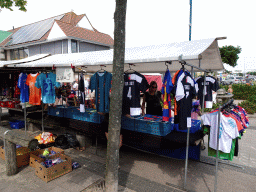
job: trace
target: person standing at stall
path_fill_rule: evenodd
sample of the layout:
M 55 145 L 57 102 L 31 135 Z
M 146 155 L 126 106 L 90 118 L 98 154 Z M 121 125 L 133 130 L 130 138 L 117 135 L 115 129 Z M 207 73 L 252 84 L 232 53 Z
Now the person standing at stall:
M 145 104 L 147 105 L 146 108 L 146 114 L 161 116 L 162 116 L 162 107 L 161 103 L 163 103 L 162 98 L 162 93 L 159 91 L 157 91 L 157 85 L 156 81 L 152 81 L 150 84 L 149 89 L 144 95 L 143 97 L 142 106 L 142 115 L 145 115 Z

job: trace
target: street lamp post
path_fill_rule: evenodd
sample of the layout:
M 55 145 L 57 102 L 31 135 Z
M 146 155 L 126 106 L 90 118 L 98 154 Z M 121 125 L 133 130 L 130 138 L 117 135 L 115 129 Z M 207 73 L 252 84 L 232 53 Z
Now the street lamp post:
M 192 21 L 192 0 L 190 0 L 190 13 L 189 26 L 189 41 L 191 41 L 191 35 Z

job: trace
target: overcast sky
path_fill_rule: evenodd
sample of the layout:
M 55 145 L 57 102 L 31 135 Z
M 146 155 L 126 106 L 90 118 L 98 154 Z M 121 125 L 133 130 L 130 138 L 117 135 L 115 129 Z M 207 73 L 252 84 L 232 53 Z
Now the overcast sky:
M 219 47 L 227 45 L 240 46 L 242 50 L 237 68 L 254 68 L 255 56 L 256 51 L 254 47 L 256 41 L 255 34 L 256 2 L 252 0 L 246 0 L 242 1 L 234 0 L 193 0 L 192 9 L 192 40 L 220 37 L 227 37 L 227 39 L 219 41 Z M 128 0 L 127 4 L 126 27 L 126 47 L 134 47 L 157 44 L 180 42 L 189 40 L 189 13 L 190 9 L 189 0 Z M 77 14 L 86 14 L 94 27 L 99 31 L 110 35 L 114 38 L 114 21 L 113 17 L 115 9 L 115 0 L 45 0 L 41 1 L 35 0 L 28 0 L 27 13 L 14 8 L 14 11 L 3 9 L 0 14 L 0 30 L 10 30 L 13 26 L 18 27 L 35 22 L 71 11 L 72 10 Z

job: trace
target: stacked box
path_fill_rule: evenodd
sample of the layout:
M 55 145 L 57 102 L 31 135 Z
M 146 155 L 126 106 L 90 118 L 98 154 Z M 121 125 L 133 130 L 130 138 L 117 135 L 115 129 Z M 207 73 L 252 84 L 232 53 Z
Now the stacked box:
M 125 116 L 122 116 L 121 121 L 121 128 L 126 130 L 135 131 L 135 119 L 133 118 L 129 118 Z
M 59 177 L 68 173 L 72 171 L 72 162 L 71 158 L 63 154 L 57 154 L 55 155 L 50 157 L 50 159 L 60 158 L 65 161 L 47 168 L 39 162 L 37 160 L 35 163 L 35 174 L 44 181 L 47 182 L 48 182 Z
M 191 123 L 190 133 L 194 133 L 200 130 L 201 130 L 201 120 L 197 120 L 193 119 L 192 118 Z M 174 128 L 176 131 L 183 132 L 187 132 L 187 128 L 186 130 L 180 130 L 179 128 L 179 124 L 174 124 Z
M 15 120 L 17 121 L 9 122 L 11 128 L 14 129 L 20 129 L 25 127 L 25 122 L 20 120 Z
M 16 153 L 17 159 L 16 158 L 17 163 L 17 167 L 19 167 L 24 166 L 29 164 L 30 155 L 30 151 L 29 148 L 25 147 L 21 147 L 16 149 Z M 5 151 L 2 145 L 0 148 L 0 156 L 4 161 L 5 159 Z
M 30 166 L 35 168 L 35 166 L 36 162 L 37 162 L 41 163 L 44 159 L 38 156 L 42 154 L 43 154 L 43 153 L 45 149 L 39 149 L 30 153 L 30 157 L 29 164 Z M 55 153 L 57 154 L 64 154 L 64 150 L 60 148 L 54 147 L 49 147 L 48 149 L 51 155 L 51 151 L 57 152 Z
M 84 121 L 95 123 L 99 123 L 103 122 L 104 118 L 104 116 L 97 113 L 97 111 L 93 109 L 86 109 L 85 112 L 80 112 L 79 108 L 77 107 L 69 107 L 65 109 L 64 113 L 64 117 L 68 118 L 73 119 Z
M 14 101 L 8 101 L 7 107 L 10 108 L 15 108 L 15 106 L 16 102 Z
M 77 107 L 69 106 L 71 107 L 64 108 L 64 115 L 63 113 L 64 117 L 72 119 L 79 118 L 78 116 L 78 112 L 79 113 L 81 112 L 77 109 L 79 108 Z
M 104 119 L 104 116 L 97 113 L 96 110 L 90 109 L 85 111 L 87 112 L 85 113 L 88 113 L 89 117 L 88 121 L 94 123 L 102 123 Z
M 170 133 L 173 129 L 173 124 L 169 122 L 155 121 L 148 120 L 144 120 L 143 117 L 141 118 L 135 119 L 135 131 L 149 134 L 161 136 L 165 136 Z
M 48 115 L 50 115 L 60 117 L 64 117 L 64 106 L 60 106 L 52 107 L 54 106 L 49 106 L 48 109 Z
M 8 107 L 8 102 L 10 101 L 0 101 L 0 107 Z

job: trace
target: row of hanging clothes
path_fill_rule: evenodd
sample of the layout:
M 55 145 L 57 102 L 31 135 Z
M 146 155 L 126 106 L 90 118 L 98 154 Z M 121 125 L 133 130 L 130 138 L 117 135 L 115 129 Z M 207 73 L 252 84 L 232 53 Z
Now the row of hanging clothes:
M 48 73 L 44 72 L 42 73 L 29 73 L 31 74 L 24 73 L 20 73 L 17 84 L 18 89 L 19 87 L 20 95 L 20 100 L 22 103 L 29 102 L 29 104 L 34 105 L 41 105 L 41 99 L 42 97 L 42 102 L 45 103 L 50 104 L 55 103 L 55 98 L 56 96 L 55 91 L 55 87 L 60 87 L 60 83 L 56 81 L 56 74 L 55 74 L 51 72 Z
M 149 85 L 146 79 L 143 75 L 132 69 L 130 64 L 130 68 L 124 72 L 124 76 L 123 99 L 123 103 L 122 114 L 124 115 L 137 116 L 141 115 L 140 96 L 140 92 L 144 92 L 148 89 Z M 112 82 L 112 74 L 108 72 L 102 68 L 92 75 L 90 79 L 89 88 L 91 91 L 95 91 L 95 104 L 97 112 L 105 113 L 109 113 L 110 105 L 110 98 Z M 84 78 L 80 77 L 81 81 Z M 80 88 L 81 92 L 84 90 Z M 82 98 L 82 102 L 85 100 Z
M 206 134 L 208 134 L 209 138 L 208 151 L 208 156 L 212 156 L 216 157 L 217 144 L 219 139 L 219 158 L 226 160 L 232 160 L 234 156 L 238 156 L 238 150 L 239 152 L 238 144 L 243 135 L 246 131 L 246 129 L 249 125 L 249 120 L 247 112 L 241 107 L 233 103 L 233 99 L 230 102 L 222 107 L 219 114 L 219 108 L 209 113 L 205 114 L 201 117 L 204 125 L 204 130 Z M 220 123 L 218 125 L 218 119 L 220 119 Z M 218 136 L 219 131 L 219 137 Z

